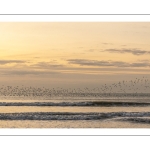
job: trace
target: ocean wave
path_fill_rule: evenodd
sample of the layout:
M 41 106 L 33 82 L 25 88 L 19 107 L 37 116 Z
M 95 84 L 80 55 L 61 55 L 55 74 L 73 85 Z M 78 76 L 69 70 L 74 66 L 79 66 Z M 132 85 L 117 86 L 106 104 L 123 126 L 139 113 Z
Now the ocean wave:
M 150 118 L 140 118 L 142 117 L 138 118 L 140 117 L 136 117 L 134 118 L 124 118 L 119 120 L 124 121 L 126 121 L 134 123 L 143 123 L 150 124 Z
M 93 107 L 95 106 L 100 107 L 121 107 L 119 106 L 128 107 L 134 107 L 138 106 L 136 107 L 150 106 L 150 103 L 134 102 L 114 102 L 100 101 L 96 101 L 88 102 L 90 101 L 86 101 L 84 102 L 55 102 L 57 103 L 53 102 L 25 102 L 27 103 L 23 102 L 0 102 L 0 106 L 66 106 L 64 107 L 71 106 L 86 107 L 90 106 Z
M 126 117 L 133 119 L 133 117 L 150 117 L 150 112 L 120 112 L 102 113 L 73 113 L 63 112 L 58 113 L 54 112 L 43 112 L 37 113 L 39 112 L 35 112 L 31 113 L 1 113 L 0 116 L 0 120 L 100 120 L 111 119 L 121 117 L 123 120 Z M 128 121 L 127 118 L 126 120 Z

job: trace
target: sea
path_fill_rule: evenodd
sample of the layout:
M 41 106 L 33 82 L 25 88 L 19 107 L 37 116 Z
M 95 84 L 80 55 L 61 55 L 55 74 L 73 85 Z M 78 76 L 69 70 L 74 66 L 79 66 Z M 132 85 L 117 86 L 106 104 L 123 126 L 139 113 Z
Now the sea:
M 11 95 L 2 93 L 0 97 L 0 128 L 150 128 L 150 94 L 146 93 L 139 94 L 131 93 L 100 94 L 98 93 L 80 93 L 70 94 L 50 95 L 45 97 L 42 95 L 33 95 L 33 93 L 30 95 Z

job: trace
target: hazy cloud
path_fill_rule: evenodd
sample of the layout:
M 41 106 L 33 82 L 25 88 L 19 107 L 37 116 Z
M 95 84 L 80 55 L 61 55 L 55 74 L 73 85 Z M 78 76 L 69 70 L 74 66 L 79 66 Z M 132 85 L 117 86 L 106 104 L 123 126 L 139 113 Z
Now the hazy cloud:
M 26 61 L 18 60 L 0 60 L 0 65 L 3 65 L 13 63 L 26 63 Z
M 1 74 L 6 75 L 44 75 L 57 74 L 61 72 L 51 71 L 44 71 L 30 70 L 4 70 L 6 71 L 1 71 Z
M 39 62 L 39 63 L 32 65 L 35 67 L 44 68 L 42 69 L 46 68 L 48 69 L 49 68 L 53 68 L 51 67 L 55 68 L 59 67 L 63 67 L 64 65 L 59 64 L 55 64 L 48 62 Z
M 100 61 L 94 60 L 80 59 L 71 59 L 67 60 L 67 61 L 72 64 L 77 64 L 83 66 L 112 66 L 112 64 L 110 62 L 106 61 Z
M 92 66 L 107 67 L 150 67 L 150 63 L 148 62 L 140 62 L 136 63 L 138 62 L 133 63 L 129 63 L 120 61 L 101 61 L 95 60 L 79 59 L 68 59 L 70 60 L 66 60 L 71 64 L 77 64 L 81 66 Z
M 112 53 L 130 53 L 134 55 L 141 55 L 146 54 L 150 54 L 150 51 L 143 50 L 137 49 L 108 49 L 104 50 L 104 51 Z
M 105 42 L 101 44 L 105 45 L 114 45 L 112 43 L 108 43 Z
M 94 49 L 90 49 L 85 51 L 92 52 L 97 51 Z

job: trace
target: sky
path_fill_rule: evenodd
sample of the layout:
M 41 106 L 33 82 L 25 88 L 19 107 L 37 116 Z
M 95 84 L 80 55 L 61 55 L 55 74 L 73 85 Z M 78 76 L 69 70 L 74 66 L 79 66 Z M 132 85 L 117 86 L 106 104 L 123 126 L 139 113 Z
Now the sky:
M 38 86 L 71 88 L 82 87 L 97 87 L 106 83 L 110 84 L 124 80 L 130 80 L 143 77 L 150 78 L 150 41 L 149 43 L 150 35 L 150 22 L 31 22 L 0 22 L 0 81 L 1 85 L 15 85 Z

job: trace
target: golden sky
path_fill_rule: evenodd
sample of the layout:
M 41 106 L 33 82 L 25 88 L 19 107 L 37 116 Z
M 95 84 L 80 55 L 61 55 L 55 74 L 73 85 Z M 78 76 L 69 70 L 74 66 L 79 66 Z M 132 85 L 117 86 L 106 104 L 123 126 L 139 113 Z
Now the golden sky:
M 0 82 L 7 85 L 14 84 L 20 84 L 33 85 L 70 87 L 91 86 L 97 86 L 103 83 L 112 82 L 126 79 L 130 79 L 143 76 L 150 77 L 149 71 L 150 67 L 150 24 L 149 22 L 82 22 L 36 22 L 32 23 L 28 22 L 0 22 Z

